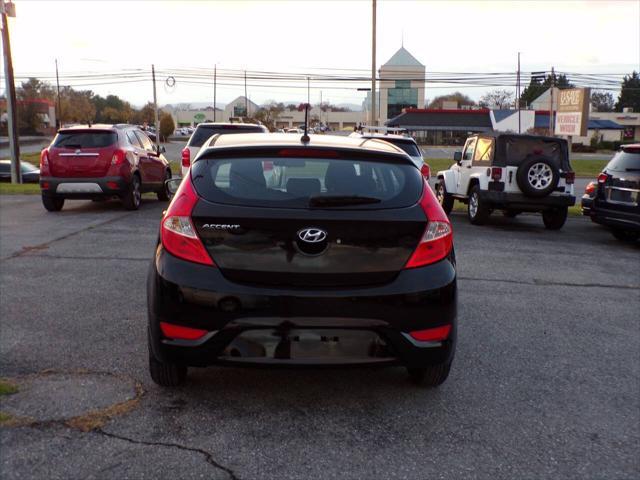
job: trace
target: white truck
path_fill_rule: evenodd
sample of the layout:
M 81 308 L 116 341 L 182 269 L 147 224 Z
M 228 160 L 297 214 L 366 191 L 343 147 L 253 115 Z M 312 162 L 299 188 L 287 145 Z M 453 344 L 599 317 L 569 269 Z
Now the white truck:
M 462 151 L 454 154 L 455 163 L 447 170 L 437 172 L 436 195 L 445 212 L 449 214 L 456 200 L 466 204 L 468 217 L 472 225 L 484 224 L 494 210 L 501 210 L 506 217 L 513 217 L 523 212 L 540 212 L 546 229 L 560 229 L 565 224 L 569 206 L 575 205 L 574 186 L 575 174 L 570 167 L 567 141 L 559 138 L 505 133 L 495 134 L 482 134 L 469 136 Z

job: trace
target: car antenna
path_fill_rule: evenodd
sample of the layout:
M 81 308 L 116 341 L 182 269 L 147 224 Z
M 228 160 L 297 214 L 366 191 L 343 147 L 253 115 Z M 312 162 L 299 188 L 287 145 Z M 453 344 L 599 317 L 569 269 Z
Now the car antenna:
M 304 135 L 300 138 L 303 143 L 307 143 L 310 141 L 310 137 L 309 137 L 307 132 L 308 130 L 308 115 L 309 103 L 305 103 L 304 105 L 305 111 Z

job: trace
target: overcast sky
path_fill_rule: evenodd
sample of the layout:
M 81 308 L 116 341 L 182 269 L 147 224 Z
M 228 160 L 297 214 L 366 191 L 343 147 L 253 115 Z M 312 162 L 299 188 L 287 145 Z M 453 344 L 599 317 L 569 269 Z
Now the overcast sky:
M 54 72 L 54 58 L 58 59 L 61 73 L 120 70 L 126 68 L 149 68 L 152 63 L 165 70 L 181 68 L 226 68 L 285 72 L 318 69 L 371 69 L 371 1 L 241 1 L 41 1 L 16 0 L 17 18 L 9 19 L 15 75 L 33 73 L 51 76 Z M 378 0 L 378 67 L 400 47 L 403 36 L 405 47 L 432 72 L 514 71 L 517 52 L 522 52 L 522 71 L 548 70 L 552 66 L 559 70 L 580 72 L 625 73 L 640 69 L 640 0 L 618 1 L 497 1 L 404 1 Z M 178 84 L 172 89 L 158 88 L 159 103 L 212 101 L 212 86 Z M 150 83 L 91 86 L 97 94 L 116 94 L 139 106 L 152 98 Z M 249 98 L 259 103 L 268 99 L 306 101 L 306 89 L 249 88 Z M 364 93 L 348 89 L 323 91 L 325 101 L 361 103 Z M 243 94 L 243 86 L 219 86 L 218 102 L 225 103 Z M 455 90 L 454 86 L 438 88 L 427 88 L 426 98 Z M 465 92 L 477 99 L 487 88 L 465 88 Z M 312 102 L 319 101 L 319 88 L 312 87 Z

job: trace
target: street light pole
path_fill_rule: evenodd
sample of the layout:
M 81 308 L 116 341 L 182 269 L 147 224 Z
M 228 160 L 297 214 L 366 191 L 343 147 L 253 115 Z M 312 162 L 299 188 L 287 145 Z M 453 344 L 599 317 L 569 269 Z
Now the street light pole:
M 154 121 L 155 127 L 156 143 L 158 151 L 160 150 L 160 133 L 158 115 L 157 97 L 156 90 L 156 85 L 155 68 L 152 63 L 152 72 L 153 90 L 154 112 Z
M 376 88 L 376 73 L 375 69 L 376 65 L 376 0 L 372 0 L 372 64 L 371 68 L 372 72 L 371 100 L 371 112 L 370 125 L 372 126 L 376 125 L 376 100 L 375 96 Z
M 59 129 L 62 126 L 61 111 L 60 86 L 59 83 L 58 64 L 57 59 L 55 59 L 56 75 L 57 98 L 56 107 L 57 111 L 56 112 L 56 124 Z
M 214 118 L 214 122 L 216 122 L 216 104 L 217 84 L 217 65 L 218 64 L 214 65 L 214 114 L 213 112 Z
M 22 179 L 19 154 L 19 140 L 17 124 L 16 107 L 16 96 L 10 44 L 7 17 L 9 15 L 15 18 L 15 7 L 13 3 L 7 3 L 3 0 L 0 0 L 0 8 L 2 20 L 2 35 L 4 66 L 5 73 L 7 105 L 8 133 L 11 155 L 11 183 L 22 183 Z

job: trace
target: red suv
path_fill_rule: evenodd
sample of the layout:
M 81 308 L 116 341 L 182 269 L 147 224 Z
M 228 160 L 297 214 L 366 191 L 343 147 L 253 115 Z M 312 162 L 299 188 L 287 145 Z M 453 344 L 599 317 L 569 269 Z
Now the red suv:
M 50 145 L 42 151 L 40 161 L 40 183 L 43 205 L 49 211 L 58 211 L 62 209 L 65 199 L 90 199 L 95 200 L 117 197 L 121 199 L 126 209 L 135 210 L 139 208 L 142 192 L 156 192 L 159 200 L 168 201 L 169 195 L 164 182 L 172 176 L 169 164 L 162 154 L 164 147 L 159 152 L 148 137 L 137 127 L 129 125 L 89 125 L 60 129 Z

